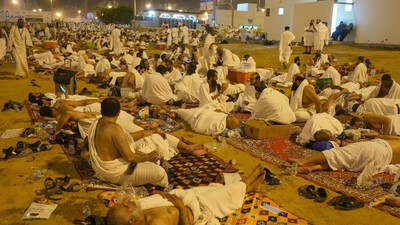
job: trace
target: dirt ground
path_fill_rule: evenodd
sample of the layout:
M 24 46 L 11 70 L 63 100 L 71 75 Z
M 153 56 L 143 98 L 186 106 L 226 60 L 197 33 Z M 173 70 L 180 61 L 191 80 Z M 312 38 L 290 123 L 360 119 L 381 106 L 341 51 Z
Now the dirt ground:
M 26 157 L 12 159 L 0 162 L 0 192 L 4 194 L 0 201 L 0 224 L 79 224 L 84 217 L 82 211 L 84 202 L 90 202 L 93 214 L 104 215 L 108 210 L 97 197 L 100 191 L 85 192 L 84 190 L 74 193 L 65 193 L 63 198 L 49 220 L 43 221 L 37 220 L 25 221 L 21 219 L 24 212 L 35 198 L 44 196 L 40 193 L 44 188 L 43 184 L 45 177 L 62 177 L 68 174 L 71 175 L 73 181 L 79 181 L 80 177 L 70 165 L 66 156 L 57 144 L 50 151 L 36 153 Z M 278 186 L 263 186 L 263 193 L 294 214 L 309 221 L 314 224 L 400 224 L 400 219 L 375 209 L 366 207 L 352 211 L 338 211 L 324 204 L 318 204 L 297 195 L 297 187 L 310 183 L 299 177 L 280 176 L 282 184 Z M 13 74 L 14 66 L 7 64 L 0 66 L 0 106 L 10 99 L 21 103 L 26 99 L 29 92 L 54 92 L 54 85 L 51 75 L 38 75 L 31 72 L 30 79 L 15 80 Z M 341 64 L 355 60 L 357 56 L 362 55 L 370 59 L 377 68 L 386 69 L 399 83 L 400 79 L 399 75 L 400 67 L 398 62 L 400 51 L 395 51 L 363 48 L 352 45 L 334 45 L 326 47 L 326 52 L 335 55 L 338 60 L 337 64 Z M 276 46 L 267 46 L 252 44 L 245 44 L 233 43 L 225 46 L 242 57 L 246 52 L 255 58 L 258 66 L 268 65 L 279 69 L 278 51 Z M 217 150 L 215 154 L 226 161 L 233 159 L 237 162 L 236 167 L 248 174 L 254 165 L 261 163 L 277 174 L 283 173 L 277 167 L 264 163 L 233 147 L 227 146 Z M 0 135 L 7 129 L 27 128 L 30 124 L 28 115 L 25 108 L 21 111 L 8 110 L 0 113 Z M 213 142 L 212 138 L 196 134 L 189 131 L 178 131 L 179 134 L 196 143 L 209 143 Z M 22 140 L 33 144 L 37 139 L 17 138 L 12 139 L 0 139 L 0 148 L 4 149 L 15 145 L 17 141 Z M 44 178 L 35 181 L 30 178 L 32 171 L 38 168 L 48 168 Z M 299 55 L 303 63 L 313 55 L 302 55 L 304 48 L 296 47 L 291 59 Z M 86 87 L 95 94 L 97 90 L 94 85 L 78 82 L 78 90 Z M 33 87 L 29 81 L 34 78 L 41 87 Z M 328 200 L 338 194 L 328 190 Z M 149 55 L 153 54 L 156 50 L 147 50 Z

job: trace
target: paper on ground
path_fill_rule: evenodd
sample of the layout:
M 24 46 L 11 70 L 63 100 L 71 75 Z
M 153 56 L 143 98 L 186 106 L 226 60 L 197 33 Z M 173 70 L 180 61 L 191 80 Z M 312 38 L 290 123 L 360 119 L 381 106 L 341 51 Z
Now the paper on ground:
M 4 132 L 0 138 L 5 139 L 13 138 L 18 137 L 19 137 L 21 132 L 22 132 L 23 128 L 18 128 L 16 129 L 8 129 Z
M 32 203 L 28 209 L 24 214 L 22 218 L 23 219 L 49 219 L 52 212 L 56 209 L 57 205 L 58 204 L 46 204 Z

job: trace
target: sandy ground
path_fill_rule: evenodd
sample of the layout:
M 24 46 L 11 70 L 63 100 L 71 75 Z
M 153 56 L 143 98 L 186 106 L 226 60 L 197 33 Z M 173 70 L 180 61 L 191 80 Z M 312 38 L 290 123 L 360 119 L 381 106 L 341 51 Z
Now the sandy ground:
M 53 178 L 70 174 L 73 181 L 79 181 L 80 177 L 69 165 L 67 158 L 59 146 L 54 146 L 52 150 L 23 157 L 0 162 L 0 190 L 3 195 L 0 201 L 0 224 L 78 224 L 84 217 L 82 211 L 84 202 L 89 201 L 94 214 L 105 215 L 107 210 L 102 201 L 96 199 L 100 191 L 68 193 L 64 193 L 64 197 L 59 203 L 58 207 L 47 221 L 23 221 L 21 218 L 25 210 L 35 198 L 44 196 L 39 192 L 44 189 L 44 178 L 34 181 L 30 177 L 35 168 L 47 168 L 48 172 L 44 176 Z M 400 219 L 378 210 L 366 207 L 357 210 L 345 212 L 332 209 L 325 204 L 318 204 L 297 195 L 297 188 L 310 182 L 298 177 L 280 176 L 282 184 L 278 186 L 263 186 L 263 193 L 291 212 L 315 224 L 400 224 Z M 38 75 L 31 73 L 31 79 L 15 80 L 13 74 L 14 69 L 13 65 L 2 65 L 0 69 L 0 108 L 8 100 L 22 102 L 26 99 L 29 92 L 54 92 L 54 86 L 51 75 Z M 360 48 L 350 45 L 335 45 L 327 47 L 326 51 L 336 56 L 339 64 L 354 60 L 359 54 L 371 59 L 377 67 L 388 69 L 398 82 L 400 69 L 398 63 L 399 51 Z M 234 44 L 225 45 L 241 57 L 245 53 L 249 53 L 256 59 L 258 66 L 265 65 L 279 68 L 277 48 L 252 44 Z M 248 174 L 254 165 L 261 163 L 277 174 L 283 173 L 278 167 L 261 162 L 245 153 L 229 146 L 225 146 L 214 153 L 226 161 L 234 158 L 237 162 L 236 167 Z M 28 127 L 30 124 L 27 112 L 24 108 L 21 112 L 15 112 L 11 110 L 0 112 L 0 135 L 7 129 Z M 212 138 L 200 135 L 187 131 L 177 131 L 188 139 L 198 143 L 213 143 Z M 15 145 L 19 139 L 33 144 L 37 139 L 16 138 L 12 139 L 0 139 L 0 148 L 7 148 Z M 84 87 L 96 91 L 95 86 L 79 82 L 78 89 L 80 90 Z M 31 86 L 29 82 L 33 77 L 41 87 L 39 88 Z M 296 47 L 293 56 L 301 54 L 304 48 Z M 312 55 L 300 55 L 304 64 Z M 338 194 L 328 191 L 328 200 Z M 156 51 L 147 51 L 151 55 Z

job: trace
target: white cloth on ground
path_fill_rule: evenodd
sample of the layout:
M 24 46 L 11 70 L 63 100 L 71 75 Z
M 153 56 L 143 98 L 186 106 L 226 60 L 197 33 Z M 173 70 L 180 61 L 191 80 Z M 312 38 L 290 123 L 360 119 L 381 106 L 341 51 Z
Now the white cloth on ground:
M 101 111 L 101 104 L 97 102 L 95 103 L 89 104 L 85 106 L 79 106 L 74 108 L 74 111 L 81 112 L 91 112 L 100 113 Z
M 320 130 L 325 129 L 329 130 L 332 134 L 336 136 L 341 134 L 343 131 L 343 127 L 340 121 L 335 118 L 332 116 L 326 113 L 318 113 L 320 114 L 315 114 L 310 117 L 307 121 L 300 134 L 297 136 L 296 141 L 302 145 L 306 144 L 310 141 L 315 140 L 314 137 L 315 132 L 319 131 Z
M 374 113 L 384 115 L 390 115 L 399 114 L 400 104 L 400 99 L 379 98 L 372 98 L 367 100 L 359 106 L 356 112 L 358 114 Z
M 295 115 L 293 111 L 289 105 L 289 99 L 283 94 L 271 88 L 264 89 L 256 103 L 251 115 L 250 119 L 278 122 L 278 123 L 289 124 L 296 121 Z
M 384 172 L 390 163 L 392 159 L 393 152 L 391 146 L 385 140 L 379 139 L 375 139 L 371 141 L 352 143 L 345 146 L 328 150 L 322 152 L 324 155 L 330 168 L 333 170 L 346 170 L 354 172 L 362 171 L 366 165 L 372 162 L 374 166 L 374 174 Z
M 228 115 L 224 113 L 216 112 L 212 109 L 200 108 L 193 108 L 191 109 L 178 109 L 175 111 L 179 116 L 181 118 L 185 121 L 190 125 L 192 130 L 198 133 L 209 135 L 218 135 L 224 131 L 226 127 L 226 119 Z
M 387 116 L 391 119 L 391 126 L 389 132 L 390 136 L 391 135 L 399 136 L 400 134 L 400 114 L 395 114 L 397 115 L 391 115 Z

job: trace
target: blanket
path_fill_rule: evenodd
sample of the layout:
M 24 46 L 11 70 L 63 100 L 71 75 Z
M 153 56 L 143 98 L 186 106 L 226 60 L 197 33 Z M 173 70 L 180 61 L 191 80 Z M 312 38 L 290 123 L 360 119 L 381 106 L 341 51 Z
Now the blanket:
M 400 99 L 400 86 L 397 82 L 393 80 L 393 84 L 389 91 L 389 93 L 383 98 L 396 99 Z M 382 83 L 379 83 L 379 84 L 369 95 L 366 99 L 375 98 L 377 97 L 379 93 L 382 86 Z
M 199 108 L 195 108 L 191 109 L 178 109 L 174 111 L 185 121 L 190 124 L 192 130 L 198 133 L 209 135 L 217 135 L 221 133 L 225 130 L 226 126 L 226 118 L 228 115 L 224 113 L 215 112 L 215 111 L 211 109 Z

